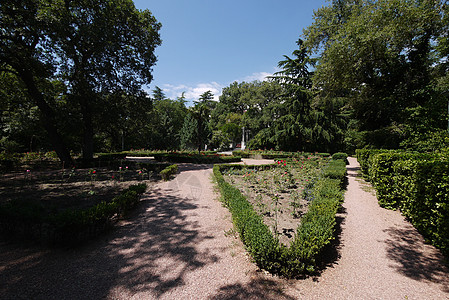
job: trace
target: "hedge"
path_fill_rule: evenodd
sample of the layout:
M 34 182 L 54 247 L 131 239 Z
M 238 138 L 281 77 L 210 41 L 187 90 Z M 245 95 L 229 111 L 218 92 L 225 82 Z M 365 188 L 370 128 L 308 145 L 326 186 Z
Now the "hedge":
M 373 151 L 368 155 L 366 151 L 362 151 L 362 161 L 371 161 L 367 170 L 372 183 L 376 190 L 379 203 L 382 207 L 393 209 L 399 209 L 422 234 L 428 240 L 435 246 L 441 249 L 444 256 L 449 256 L 449 159 L 445 153 L 421 153 L 393 150 L 383 150 L 379 152 Z
M 313 188 L 313 200 L 309 203 L 308 211 L 303 217 L 290 247 L 281 244 L 264 223 L 262 217 L 257 214 L 252 206 L 239 190 L 225 181 L 222 174 L 222 169 L 236 167 L 235 165 L 215 165 L 213 171 L 223 199 L 224 204 L 228 207 L 232 215 L 232 219 L 243 243 L 251 256 L 259 267 L 272 273 L 291 278 L 313 273 L 317 265 L 316 258 L 330 242 L 334 237 L 334 233 L 336 222 L 336 213 L 343 199 L 343 192 L 340 185 L 344 178 L 332 179 L 323 173 L 323 177 L 318 178 Z M 257 168 L 260 166 L 244 166 L 248 168 Z M 340 167 L 346 169 L 344 164 L 338 163 Z M 338 174 L 347 174 L 341 170 Z
M 298 152 L 294 152 L 276 151 L 248 150 L 236 150 L 232 152 L 234 156 L 238 156 L 244 158 L 258 157 L 259 156 L 263 159 L 277 159 L 305 157 L 312 156 L 328 157 L 331 155 L 328 153 L 320 153 Z
M 205 164 L 222 163 L 239 162 L 241 161 L 241 157 L 223 155 L 215 154 L 208 154 L 204 153 L 198 154 L 198 152 L 193 153 L 162 153 L 154 155 L 155 160 L 160 161 L 166 161 L 176 163 L 188 163 Z
M 332 154 L 332 159 L 335 160 L 343 160 L 348 166 L 349 162 L 347 158 L 349 157 L 348 156 L 347 153 L 339 152 Z
M 69 209 L 59 213 L 55 214 L 48 213 L 42 205 L 34 202 L 13 201 L 0 206 L 0 231 L 7 236 L 17 238 L 42 242 L 49 242 L 56 245 L 73 245 L 78 242 L 97 235 L 110 227 L 112 221 L 115 216 L 120 217 L 125 216 L 139 202 L 140 194 L 144 193 L 146 189 L 146 184 L 137 184 L 139 185 L 131 186 L 110 202 L 102 202 L 88 209 Z
M 173 175 L 177 174 L 178 170 L 178 165 L 174 164 L 167 167 L 159 173 L 164 181 L 168 181 L 172 175 Z

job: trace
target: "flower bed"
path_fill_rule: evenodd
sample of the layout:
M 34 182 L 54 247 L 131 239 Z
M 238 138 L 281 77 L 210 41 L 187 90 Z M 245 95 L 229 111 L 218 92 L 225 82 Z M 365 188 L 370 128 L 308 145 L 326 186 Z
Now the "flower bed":
M 306 191 L 300 194 L 308 203 L 306 212 L 298 220 L 297 227 L 290 240 L 289 246 L 279 240 L 279 233 L 273 225 L 266 223 L 259 209 L 252 204 L 250 200 L 242 194 L 240 190 L 224 179 L 229 173 L 243 167 L 237 167 L 233 165 L 216 165 L 213 171 L 225 204 L 231 212 L 234 224 L 240 236 L 248 251 L 258 266 L 272 273 L 288 277 L 295 277 L 313 273 L 316 267 L 316 258 L 330 242 L 334 237 L 336 213 L 343 199 L 343 192 L 341 188 L 344 178 L 334 179 L 327 177 L 326 172 L 319 173 L 313 180 L 314 184 L 303 184 L 297 180 L 308 182 L 306 177 L 297 177 L 301 171 L 286 170 L 293 175 L 287 175 L 287 179 L 273 179 L 272 183 L 276 185 L 267 194 L 271 194 L 273 214 L 278 210 L 280 197 L 275 190 L 289 189 L 294 190 L 294 184 L 299 191 L 301 187 Z M 285 168 L 290 168 L 293 164 L 298 163 L 299 170 L 304 169 L 303 161 L 281 160 L 273 166 L 251 167 L 246 168 L 257 170 L 251 175 L 244 174 L 251 182 L 260 184 L 259 174 L 263 172 L 273 172 L 272 177 L 276 177 L 276 169 L 282 169 L 285 175 Z M 344 163 L 338 162 L 336 167 L 345 168 Z M 319 160 L 315 158 L 309 158 L 310 161 Z M 341 174 L 346 174 L 342 170 Z

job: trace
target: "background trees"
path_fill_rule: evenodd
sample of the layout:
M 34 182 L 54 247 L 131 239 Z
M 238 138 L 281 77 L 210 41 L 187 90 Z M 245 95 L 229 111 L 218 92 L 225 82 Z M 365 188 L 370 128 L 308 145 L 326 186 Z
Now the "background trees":
M 430 132 L 440 131 L 445 127 L 447 96 L 437 87 L 441 77 L 447 76 L 447 70 L 439 72 L 447 59 L 447 53 L 440 51 L 449 30 L 444 21 L 447 16 L 447 5 L 440 1 L 416 1 L 394 0 L 362 1 L 342 1 L 334 1 L 331 6 L 316 11 L 314 24 L 305 30 L 305 44 L 310 53 L 315 53 L 319 55 L 318 61 L 313 79 L 314 89 L 321 101 L 334 102 L 338 99 L 343 101 L 349 110 L 352 121 L 349 133 L 361 132 L 362 144 L 369 144 L 378 147 L 386 147 L 413 146 L 418 136 L 425 136 Z
M 152 80 L 151 68 L 156 62 L 154 51 L 161 43 L 159 32 L 161 26 L 149 11 L 138 11 L 131 0 L 102 2 L 87 0 L 4 0 L 0 5 L 0 146 L 2 151 L 55 150 L 62 161 L 71 162 L 70 151 L 81 152 L 86 160 L 92 159 L 94 151 L 112 151 L 135 148 L 166 149 L 223 149 L 241 142 L 243 131 L 251 148 L 336 152 L 342 150 L 350 152 L 363 147 L 406 148 L 427 151 L 449 146 L 448 126 L 449 78 L 449 21 L 447 0 L 335 0 L 315 12 L 313 24 L 306 29 L 291 55 L 284 55 L 278 66 L 280 70 L 265 82 L 235 82 L 224 88 L 217 103 L 210 91 L 202 94 L 192 107 L 186 107 L 184 96 L 170 100 L 157 86 L 150 97 L 141 87 Z

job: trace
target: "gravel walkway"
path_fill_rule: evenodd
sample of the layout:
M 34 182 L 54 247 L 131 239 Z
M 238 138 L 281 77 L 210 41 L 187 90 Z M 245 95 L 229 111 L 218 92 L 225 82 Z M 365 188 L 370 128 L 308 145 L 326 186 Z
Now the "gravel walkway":
M 356 170 L 358 163 L 350 158 L 349 183 L 341 219 L 341 233 L 337 242 L 338 259 L 326 267 L 320 276 L 303 280 L 282 280 L 259 271 L 250 261 L 233 231 L 229 213 L 218 200 L 211 181 L 211 165 L 180 165 L 181 172 L 174 180 L 156 185 L 144 198 L 140 207 L 129 220 L 120 224 L 117 229 L 96 241 L 75 250 L 46 250 L 0 243 L 0 299 L 449 299 L 449 272 L 443 265 L 441 255 L 432 247 L 425 244 L 420 236 L 403 218 L 400 213 L 379 208 L 376 199 L 357 176 Z M 245 160 L 248 165 L 254 162 Z

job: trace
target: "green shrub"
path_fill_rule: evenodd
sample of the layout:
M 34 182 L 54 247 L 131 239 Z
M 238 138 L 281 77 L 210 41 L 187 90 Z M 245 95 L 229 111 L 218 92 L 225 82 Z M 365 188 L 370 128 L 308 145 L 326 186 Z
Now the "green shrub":
M 183 152 L 181 153 L 160 153 L 154 155 L 155 160 L 160 161 L 166 161 L 176 163 L 186 163 L 207 164 L 220 163 L 241 162 L 241 157 L 221 155 L 214 153 L 208 153 L 202 152 L 199 155 L 198 152 L 189 152 L 187 153 Z
M 340 180 L 339 181 L 342 188 L 343 188 L 346 182 L 346 177 L 347 173 L 346 164 L 344 160 L 337 159 L 339 160 L 331 160 L 327 166 L 323 170 L 323 177 Z
M 178 165 L 174 164 L 167 167 L 159 173 L 164 181 L 168 181 L 172 175 L 173 175 L 177 174 L 178 170 Z
M 335 160 L 342 160 L 347 164 L 349 164 L 349 162 L 347 158 L 348 158 L 348 155 L 347 154 L 342 152 L 337 152 L 339 153 L 335 153 L 332 155 L 332 159 Z

